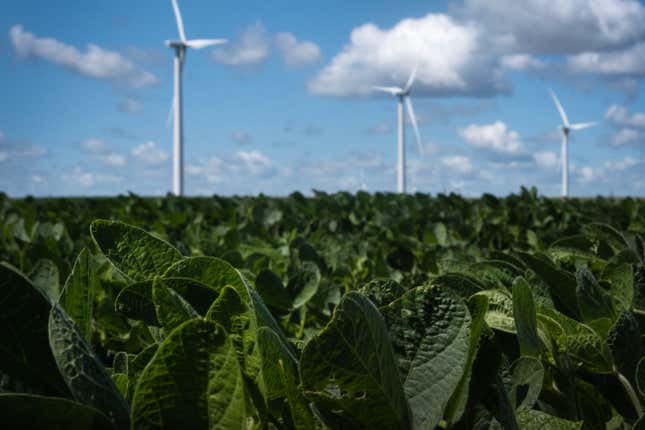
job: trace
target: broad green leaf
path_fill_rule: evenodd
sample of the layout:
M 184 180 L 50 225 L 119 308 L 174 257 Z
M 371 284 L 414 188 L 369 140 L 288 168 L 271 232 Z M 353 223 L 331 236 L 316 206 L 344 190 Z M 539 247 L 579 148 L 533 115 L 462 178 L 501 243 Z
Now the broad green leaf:
M 0 369 L 21 383 L 31 391 L 41 394 L 66 396 L 69 392 L 59 373 L 53 356 L 48 344 L 48 321 L 51 304 L 50 300 L 40 289 L 35 286 L 21 273 L 6 263 L 0 263 Z
M 135 390 L 132 406 L 132 429 L 242 429 L 247 427 L 247 415 L 243 377 L 237 359 L 235 349 L 223 328 L 214 322 L 200 319 L 195 319 L 182 324 L 167 337 L 141 375 Z
M 464 375 L 468 359 L 471 318 L 467 307 L 454 293 L 444 288 L 422 286 L 410 290 L 389 305 L 381 309 L 387 324 L 405 391 L 412 414 L 412 429 L 433 429 L 443 417 L 444 409 Z
M 167 287 L 163 279 L 157 278 L 153 284 L 152 294 L 158 322 L 160 322 L 166 334 L 171 333 L 176 327 L 189 320 L 200 316 L 184 298 L 173 289 Z
M 639 360 L 637 365 L 636 374 L 636 378 L 637 387 L 641 395 L 645 397 L 645 356 Z
M 118 390 L 107 371 L 84 338 L 79 328 L 57 303 L 51 308 L 49 320 L 49 344 L 59 370 L 74 398 L 78 401 L 94 407 L 106 414 L 111 421 L 119 428 L 125 428 L 129 426 L 129 406 Z
M 291 417 L 296 429 L 301 430 L 315 429 L 319 424 L 309 408 L 308 403 L 298 388 L 298 361 L 283 344 L 279 336 L 269 328 L 263 327 L 257 331 L 257 341 L 262 361 L 261 379 L 265 396 L 268 401 L 278 398 L 286 398 L 290 409 Z
M 622 263 L 624 264 L 607 264 L 602 273 L 601 280 L 609 283 L 609 289 L 610 297 L 617 312 L 621 312 L 631 310 L 634 300 L 634 273 L 632 264 Z
M 538 357 L 540 352 L 540 340 L 538 336 L 536 310 L 531 290 L 527 282 L 523 278 L 519 277 L 514 280 L 512 293 L 513 307 L 513 317 L 520 349 L 521 355 L 532 357 Z
M 409 411 L 386 326 L 377 308 L 363 294 L 356 292 L 351 292 L 344 296 L 334 313 L 332 319 L 324 329 L 308 341 L 303 350 L 300 363 L 300 376 L 305 396 L 314 401 L 320 410 L 356 428 L 385 429 L 407 429 L 410 425 Z
M 5 429 L 36 429 L 59 430 L 115 430 L 105 415 L 95 408 L 63 398 L 17 393 L 0 393 L 0 414 Z
M 540 411 L 527 409 L 523 409 L 517 412 L 517 418 L 518 424 L 522 430 L 578 430 L 582 429 L 583 422 L 575 422 L 556 417 Z
M 629 246 L 624 237 L 620 232 L 608 224 L 600 223 L 593 223 L 583 226 L 582 231 L 591 238 L 605 242 L 616 252 L 629 247 Z
M 589 322 L 598 319 L 605 318 L 609 318 L 614 322 L 616 318 L 616 313 L 611 298 L 600 286 L 592 273 L 587 268 L 579 268 L 576 273 L 577 286 L 576 291 L 577 299 L 581 317 L 583 322 Z
M 486 324 L 491 328 L 505 332 L 514 334 L 516 333 L 515 324 L 513 316 L 513 300 L 510 293 L 508 291 L 499 289 L 493 290 L 486 290 L 479 292 L 471 297 L 486 297 L 488 300 L 488 309 L 485 316 Z
M 615 365 L 620 372 L 627 376 L 631 383 L 634 381 L 638 362 L 643 355 L 643 350 L 641 344 L 641 330 L 638 321 L 632 312 L 623 312 L 612 327 L 607 337 L 607 343 L 612 354 Z
M 91 254 L 84 248 L 79 254 L 75 262 L 71 272 L 66 281 L 60 299 L 59 304 L 74 321 L 79 328 L 84 338 L 89 342 L 92 335 L 92 322 L 94 303 L 94 295 L 100 286 Z
M 475 279 L 467 275 L 460 273 L 447 273 L 432 279 L 432 284 L 449 288 L 462 297 L 467 298 L 484 289 L 484 287 Z
M 531 269 L 547 286 L 551 295 L 558 306 L 569 315 L 574 317 L 579 314 L 576 293 L 576 287 L 577 285 L 575 276 L 563 270 L 559 269 L 545 256 L 540 254 L 534 255 L 522 252 L 517 252 L 518 257 L 521 258 L 525 265 Z
M 49 298 L 53 302 L 57 300 L 60 294 L 60 277 L 58 268 L 52 260 L 48 259 L 39 259 L 36 263 L 29 274 L 29 278 L 31 282 L 43 291 Z
M 258 275 L 255 280 L 255 287 L 265 303 L 270 307 L 282 311 L 288 311 L 291 307 L 291 299 L 280 278 L 273 272 L 267 269 L 263 269 Z
M 527 356 L 523 356 L 513 363 L 511 367 L 511 391 L 510 395 L 512 403 L 514 404 L 516 409 L 531 409 L 537 400 L 540 394 L 544 377 L 544 368 L 540 360 L 536 358 Z M 522 392 L 523 397 L 519 398 Z
M 383 307 L 390 303 L 402 295 L 405 291 L 399 283 L 393 280 L 384 278 L 382 279 L 375 279 L 364 285 L 360 290 L 363 293 L 378 307 Z
M 485 315 L 488 308 L 488 299 L 483 296 L 471 298 L 469 305 L 469 309 L 472 320 L 470 327 L 468 354 L 465 366 L 466 370 L 454 391 L 444 412 L 444 420 L 450 423 L 454 423 L 460 420 L 466 408 L 468 400 L 473 365 L 479 349 L 479 345 L 482 331 L 485 321 Z
M 129 394 L 130 390 L 129 386 L 130 382 L 127 374 L 123 373 L 112 373 L 111 377 L 115 385 L 124 398 L 129 399 Z
M 317 292 L 321 279 L 321 274 L 317 265 L 310 261 L 304 261 L 298 268 L 294 277 L 290 279 L 287 288 L 292 291 L 294 297 L 293 304 L 293 308 L 296 309 L 305 305 Z
M 96 220 L 89 226 L 92 238 L 102 252 L 123 274 L 136 281 L 140 281 L 152 278 L 156 275 L 162 275 L 170 266 L 183 258 L 180 252 L 171 245 L 139 228 L 118 221 Z
M 558 354 L 569 355 L 577 364 L 583 364 L 590 372 L 605 373 L 613 373 L 613 364 L 611 353 L 606 342 L 589 326 L 578 322 L 552 309 L 543 308 L 538 311 L 538 326 L 542 332 L 546 333 L 556 347 Z

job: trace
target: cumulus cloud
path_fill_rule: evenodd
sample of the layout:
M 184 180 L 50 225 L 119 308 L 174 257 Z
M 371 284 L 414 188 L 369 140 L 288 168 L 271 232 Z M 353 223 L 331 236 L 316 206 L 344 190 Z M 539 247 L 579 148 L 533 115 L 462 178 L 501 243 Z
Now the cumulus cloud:
M 230 44 L 220 48 L 215 49 L 212 54 L 212 58 L 218 63 L 233 67 L 245 66 L 258 64 L 264 62 L 269 55 L 270 49 L 270 41 L 266 30 L 262 23 L 257 22 L 246 29 L 237 40 Z
M 441 164 L 451 170 L 455 171 L 462 174 L 469 174 L 472 170 L 472 165 L 469 158 L 459 155 L 453 156 L 448 156 L 441 158 Z
M 621 160 L 612 161 L 612 160 L 605 162 L 605 169 L 613 171 L 623 171 L 639 164 L 639 161 L 634 158 L 630 156 L 626 156 Z
M 458 131 L 459 136 L 469 145 L 478 148 L 485 149 L 504 154 L 517 154 L 521 151 L 522 145 L 519 134 L 515 131 L 509 130 L 506 124 L 501 121 L 496 121 L 495 123 L 483 125 L 472 124 Z
M 391 125 L 385 122 L 381 122 L 371 126 L 367 129 L 367 133 L 369 134 L 378 135 L 388 134 L 392 132 L 392 128 Z
M 108 166 L 117 167 L 122 167 L 127 164 L 127 160 L 123 155 L 115 153 L 110 153 L 100 156 L 99 158 L 102 162 L 104 164 Z
M 228 155 L 221 157 L 214 156 L 196 163 L 192 163 L 187 166 L 186 171 L 189 175 L 203 178 L 208 184 L 220 184 L 230 180 L 241 176 L 261 178 L 265 178 L 274 175 L 276 171 L 272 161 L 266 155 L 259 151 L 255 150 L 253 151 L 239 151 L 232 155 Z
M 537 152 L 533 154 L 533 158 L 538 166 L 539 168 L 546 169 L 553 169 L 559 166 L 559 161 L 558 157 L 556 153 L 551 151 L 544 151 L 542 152 Z
M 604 117 L 609 121 L 618 126 L 641 128 L 645 129 L 645 113 L 637 112 L 630 115 L 627 108 L 613 103 L 608 109 Z
M 81 147 L 86 150 L 93 153 L 101 153 L 107 151 L 107 146 L 102 140 L 95 138 L 90 138 L 81 142 Z
M 242 145 L 244 145 L 252 143 L 253 139 L 251 135 L 246 131 L 242 130 L 236 130 L 232 132 L 231 137 L 234 143 Z
M 158 148 L 156 142 L 152 141 L 148 141 L 133 148 L 132 152 L 132 156 L 138 160 L 146 164 L 153 165 L 157 165 L 162 163 L 168 160 L 169 158 L 168 154 L 164 151 Z
M 458 22 L 446 14 L 429 14 L 421 18 L 403 20 L 389 29 L 382 29 L 373 24 L 366 24 L 356 28 L 351 32 L 350 41 L 308 84 L 309 91 L 315 94 L 342 96 L 370 94 L 374 85 L 403 85 L 417 61 L 419 66 L 415 90 L 417 94 L 434 95 L 468 95 L 481 96 L 497 94 L 509 90 L 496 60 L 485 47 L 479 29 L 475 24 Z
M 540 70 L 545 68 L 545 63 L 534 57 L 530 55 L 526 54 L 510 54 L 502 56 L 501 63 L 503 67 L 511 70 L 522 71 Z
M 637 143 L 645 140 L 642 132 L 631 128 L 623 128 L 614 134 L 612 141 L 613 146 L 621 146 L 629 144 Z
M 8 160 L 9 156 L 8 152 L 6 151 L 0 151 L 0 162 L 4 162 L 4 161 Z
M 117 107 L 119 111 L 127 113 L 139 113 L 143 111 L 143 104 L 138 100 L 134 98 L 126 98 L 119 103 Z
M 607 52 L 585 52 L 572 56 L 567 59 L 567 67 L 570 72 L 577 73 L 586 73 L 612 77 L 629 76 L 641 76 L 645 75 L 645 42 L 642 42 L 628 48 L 620 50 Z
M 636 0 L 562 0 L 555 3 L 544 0 L 524 0 L 520 2 L 513 0 L 466 0 L 460 11 L 460 15 L 480 23 L 490 35 L 492 41 L 510 52 L 551 53 L 578 53 L 584 51 L 622 48 L 638 40 L 645 38 L 645 7 Z
M 106 50 L 94 44 L 88 44 L 85 52 L 81 52 L 77 48 L 61 42 L 53 38 L 40 38 L 29 32 L 25 31 L 21 25 L 15 25 L 10 30 L 9 36 L 16 52 L 23 58 L 39 58 L 69 69 L 80 74 L 94 78 L 119 82 L 135 88 L 144 87 L 158 82 L 158 78 L 151 73 L 140 69 L 130 61 L 123 57 L 120 53 Z
M 283 60 L 288 66 L 304 66 L 316 62 L 321 59 L 321 52 L 318 45 L 309 41 L 298 41 L 292 33 L 285 32 L 276 34 L 275 42 Z

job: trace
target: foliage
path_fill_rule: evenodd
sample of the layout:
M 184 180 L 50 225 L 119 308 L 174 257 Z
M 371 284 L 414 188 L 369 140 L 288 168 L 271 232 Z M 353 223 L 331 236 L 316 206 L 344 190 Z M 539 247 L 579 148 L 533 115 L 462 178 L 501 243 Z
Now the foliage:
M 632 199 L 553 200 L 539 197 L 534 189 L 501 199 L 488 195 L 470 201 L 456 195 L 327 194 L 316 192 L 312 199 L 296 193 L 284 198 L 143 198 L 133 195 L 107 199 L 9 199 L 0 193 L 0 383 L 0 410 L 9 428 L 124 429 L 230 429 L 378 429 L 606 429 L 642 428 L 644 422 L 645 368 L 643 337 L 645 329 L 645 201 Z

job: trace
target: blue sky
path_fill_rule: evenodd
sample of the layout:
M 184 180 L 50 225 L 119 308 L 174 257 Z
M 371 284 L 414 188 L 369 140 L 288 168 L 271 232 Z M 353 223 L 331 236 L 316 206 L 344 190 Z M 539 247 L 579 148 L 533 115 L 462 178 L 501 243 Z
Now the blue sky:
M 635 0 L 563 0 L 557 9 L 542 0 L 514 0 L 294 2 L 179 0 L 188 38 L 227 37 L 229 45 L 189 52 L 184 71 L 185 180 L 187 195 L 254 194 L 284 195 L 296 190 L 395 191 L 396 135 L 395 100 L 369 91 L 372 85 L 402 85 L 418 60 L 420 70 L 412 92 L 425 152 L 421 157 L 407 125 L 408 189 L 429 193 L 456 191 L 470 196 L 487 192 L 504 195 L 534 184 L 545 195 L 560 194 L 560 119 L 546 88 L 555 89 L 572 122 L 600 121 L 599 126 L 575 133 L 570 144 L 570 178 L 572 195 L 645 195 L 645 104 L 642 93 L 645 74 L 645 5 Z M 59 2 L 24 1 L 7 3 L 0 18 L 0 188 L 11 196 L 110 195 L 131 191 L 146 195 L 163 195 L 171 189 L 172 130 L 166 123 L 172 96 L 172 55 L 163 41 L 178 37 L 170 0 Z

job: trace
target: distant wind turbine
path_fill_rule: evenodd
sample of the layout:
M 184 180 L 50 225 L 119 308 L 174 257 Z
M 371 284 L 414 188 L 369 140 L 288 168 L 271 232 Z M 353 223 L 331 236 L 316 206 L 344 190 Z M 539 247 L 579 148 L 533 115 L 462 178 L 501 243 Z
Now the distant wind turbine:
M 549 89 L 550 94 L 562 119 L 563 123 L 560 127 L 562 134 L 562 149 L 561 147 L 562 155 L 562 196 L 567 198 L 569 194 L 568 167 L 568 148 L 569 134 L 571 130 L 581 130 L 597 125 L 597 122 L 591 122 L 570 124 L 568 118 L 564 109 L 553 90 Z
M 225 39 L 197 39 L 187 40 L 185 35 L 182 17 L 176 0 L 172 0 L 172 4 L 177 24 L 179 36 L 179 40 L 166 40 L 166 45 L 175 50 L 174 67 L 174 85 L 173 108 L 174 125 L 173 136 L 173 193 L 178 196 L 182 196 L 184 191 L 183 180 L 183 137 L 182 84 L 182 71 L 187 48 L 200 49 L 211 46 L 223 44 L 227 42 Z
M 406 104 L 408 113 L 416 136 L 416 139 L 420 154 L 423 155 L 423 149 L 420 135 L 410 96 L 411 88 L 415 81 L 418 68 L 418 63 L 413 69 L 406 84 L 403 88 L 395 87 L 389 87 L 375 86 L 373 90 L 381 91 L 392 95 L 398 98 L 398 104 L 397 108 L 398 118 L 398 148 L 397 177 L 397 189 L 399 193 L 406 193 L 406 172 L 405 149 L 405 139 L 404 130 L 405 126 L 403 105 L 404 99 Z

